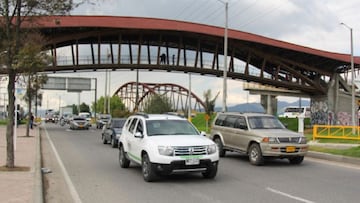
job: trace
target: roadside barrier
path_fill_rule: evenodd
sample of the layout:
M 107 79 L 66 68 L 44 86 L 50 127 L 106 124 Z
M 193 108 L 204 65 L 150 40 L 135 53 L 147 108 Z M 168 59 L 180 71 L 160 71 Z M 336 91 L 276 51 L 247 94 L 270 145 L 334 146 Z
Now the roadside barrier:
M 313 128 L 313 140 L 315 140 L 318 138 L 338 139 L 358 140 L 360 140 L 360 130 L 359 126 L 350 126 L 330 125 L 314 125 Z

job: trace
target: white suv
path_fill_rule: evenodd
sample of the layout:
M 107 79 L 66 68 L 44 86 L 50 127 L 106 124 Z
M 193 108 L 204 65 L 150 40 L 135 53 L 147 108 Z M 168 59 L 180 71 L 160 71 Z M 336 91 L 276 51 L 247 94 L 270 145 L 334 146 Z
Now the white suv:
M 128 118 L 123 128 L 122 134 L 119 141 L 119 163 L 122 168 L 128 168 L 131 161 L 141 165 L 144 180 L 150 182 L 156 179 L 158 175 L 162 174 L 166 175 L 174 173 L 193 172 L 201 172 L 204 178 L 212 178 L 216 177 L 219 158 L 219 153 L 217 150 L 217 146 L 213 141 L 206 137 L 204 133 L 200 133 L 189 121 L 184 118 L 172 115 L 160 114 L 136 114 Z

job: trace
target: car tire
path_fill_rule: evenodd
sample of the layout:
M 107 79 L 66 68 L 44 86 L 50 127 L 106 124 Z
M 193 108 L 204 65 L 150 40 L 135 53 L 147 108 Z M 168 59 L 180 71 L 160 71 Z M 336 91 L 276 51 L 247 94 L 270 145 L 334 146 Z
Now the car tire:
M 126 153 L 124 150 L 123 146 L 120 145 L 119 150 L 119 163 L 121 168 L 128 168 L 130 164 L 130 160 L 128 158 L 127 160 Z
M 203 177 L 207 179 L 211 179 L 215 178 L 215 177 L 217 173 L 218 164 L 217 163 L 213 165 L 211 165 L 211 166 L 207 168 L 207 171 L 202 173 Z
M 290 158 L 289 159 L 290 164 L 295 164 L 293 165 L 301 164 L 303 162 L 304 158 L 304 156 L 299 156 Z
M 107 144 L 107 141 L 105 135 L 102 135 L 102 142 L 103 144 Z
M 226 150 L 223 149 L 223 144 L 220 138 L 215 138 L 214 141 L 217 145 L 218 146 L 219 154 L 220 157 L 224 157 L 226 153 Z
M 113 137 L 112 136 L 111 143 L 112 148 L 116 148 L 118 144 L 117 143 L 115 138 Z
M 250 163 L 254 165 L 263 165 L 264 163 L 264 158 L 263 158 L 261 150 L 259 144 L 255 143 L 253 143 L 249 148 L 248 154 Z
M 142 156 L 142 169 L 143 177 L 146 182 L 151 182 L 155 180 L 157 176 L 154 169 L 153 165 L 150 161 L 148 154 L 144 153 Z

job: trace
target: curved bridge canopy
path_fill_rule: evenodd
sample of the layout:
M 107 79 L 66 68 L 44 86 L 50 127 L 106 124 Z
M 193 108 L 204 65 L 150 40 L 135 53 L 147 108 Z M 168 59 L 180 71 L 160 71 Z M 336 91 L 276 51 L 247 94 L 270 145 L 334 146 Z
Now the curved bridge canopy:
M 37 27 L 46 37 L 48 42 L 46 47 L 50 50 L 53 56 L 53 62 L 45 71 L 55 72 L 60 71 L 74 71 L 108 69 L 116 70 L 121 69 L 138 69 L 192 72 L 204 75 L 223 76 L 224 28 L 171 20 L 147 18 L 99 16 L 53 16 L 38 19 L 35 24 L 27 24 L 23 27 Z M 229 62 L 226 66 L 228 78 L 250 81 L 272 86 L 286 88 L 290 90 L 297 90 L 309 95 L 325 94 L 327 85 L 334 74 L 348 73 L 350 66 L 350 55 L 322 51 L 235 30 L 228 30 L 228 52 Z M 355 68 L 359 67 L 360 57 L 355 57 Z
M 168 83 L 159 84 L 153 83 L 146 83 L 128 82 L 117 89 L 114 94 L 120 97 L 128 109 L 134 111 L 137 109 L 142 112 L 147 101 L 154 95 L 166 96 L 169 100 L 171 104 L 174 111 L 179 111 L 186 112 L 190 105 L 192 109 L 200 111 L 205 108 L 204 102 L 196 95 L 191 91 L 191 100 L 189 105 L 189 90 L 179 85 Z

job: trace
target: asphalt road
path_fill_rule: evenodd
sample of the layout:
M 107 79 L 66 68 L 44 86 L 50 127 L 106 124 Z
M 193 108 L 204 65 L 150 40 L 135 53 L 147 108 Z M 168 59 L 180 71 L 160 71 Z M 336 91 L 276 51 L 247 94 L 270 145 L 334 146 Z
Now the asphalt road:
M 279 203 L 298 202 L 322 202 L 326 203 L 337 202 L 358 202 L 360 197 L 359 189 L 360 167 L 307 158 L 301 165 L 295 166 L 289 164 L 287 160 L 268 161 L 265 166 L 251 166 L 247 158 L 236 153 L 228 153 L 227 157 L 221 158 L 218 173 L 214 180 L 203 179 L 201 174 L 192 174 L 174 175 L 162 178 L 156 182 L 148 183 L 143 180 L 140 167 L 133 164 L 127 169 L 120 168 L 118 161 L 118 149 L 102 144 L 100 135 L 101 131 L 94 128 L 87 130 L 71 131 L 66 126 L 62 127 L 54 124 L 45 124 L 46 132 L 42 132 L 43 167 L 49 168 L 53 172 L 44 175 L 45 179 L 47 202 L 67 202 L 72 199 L 76 202 L 142 202 L 171 203 L 196 202 L 275 202 Z

